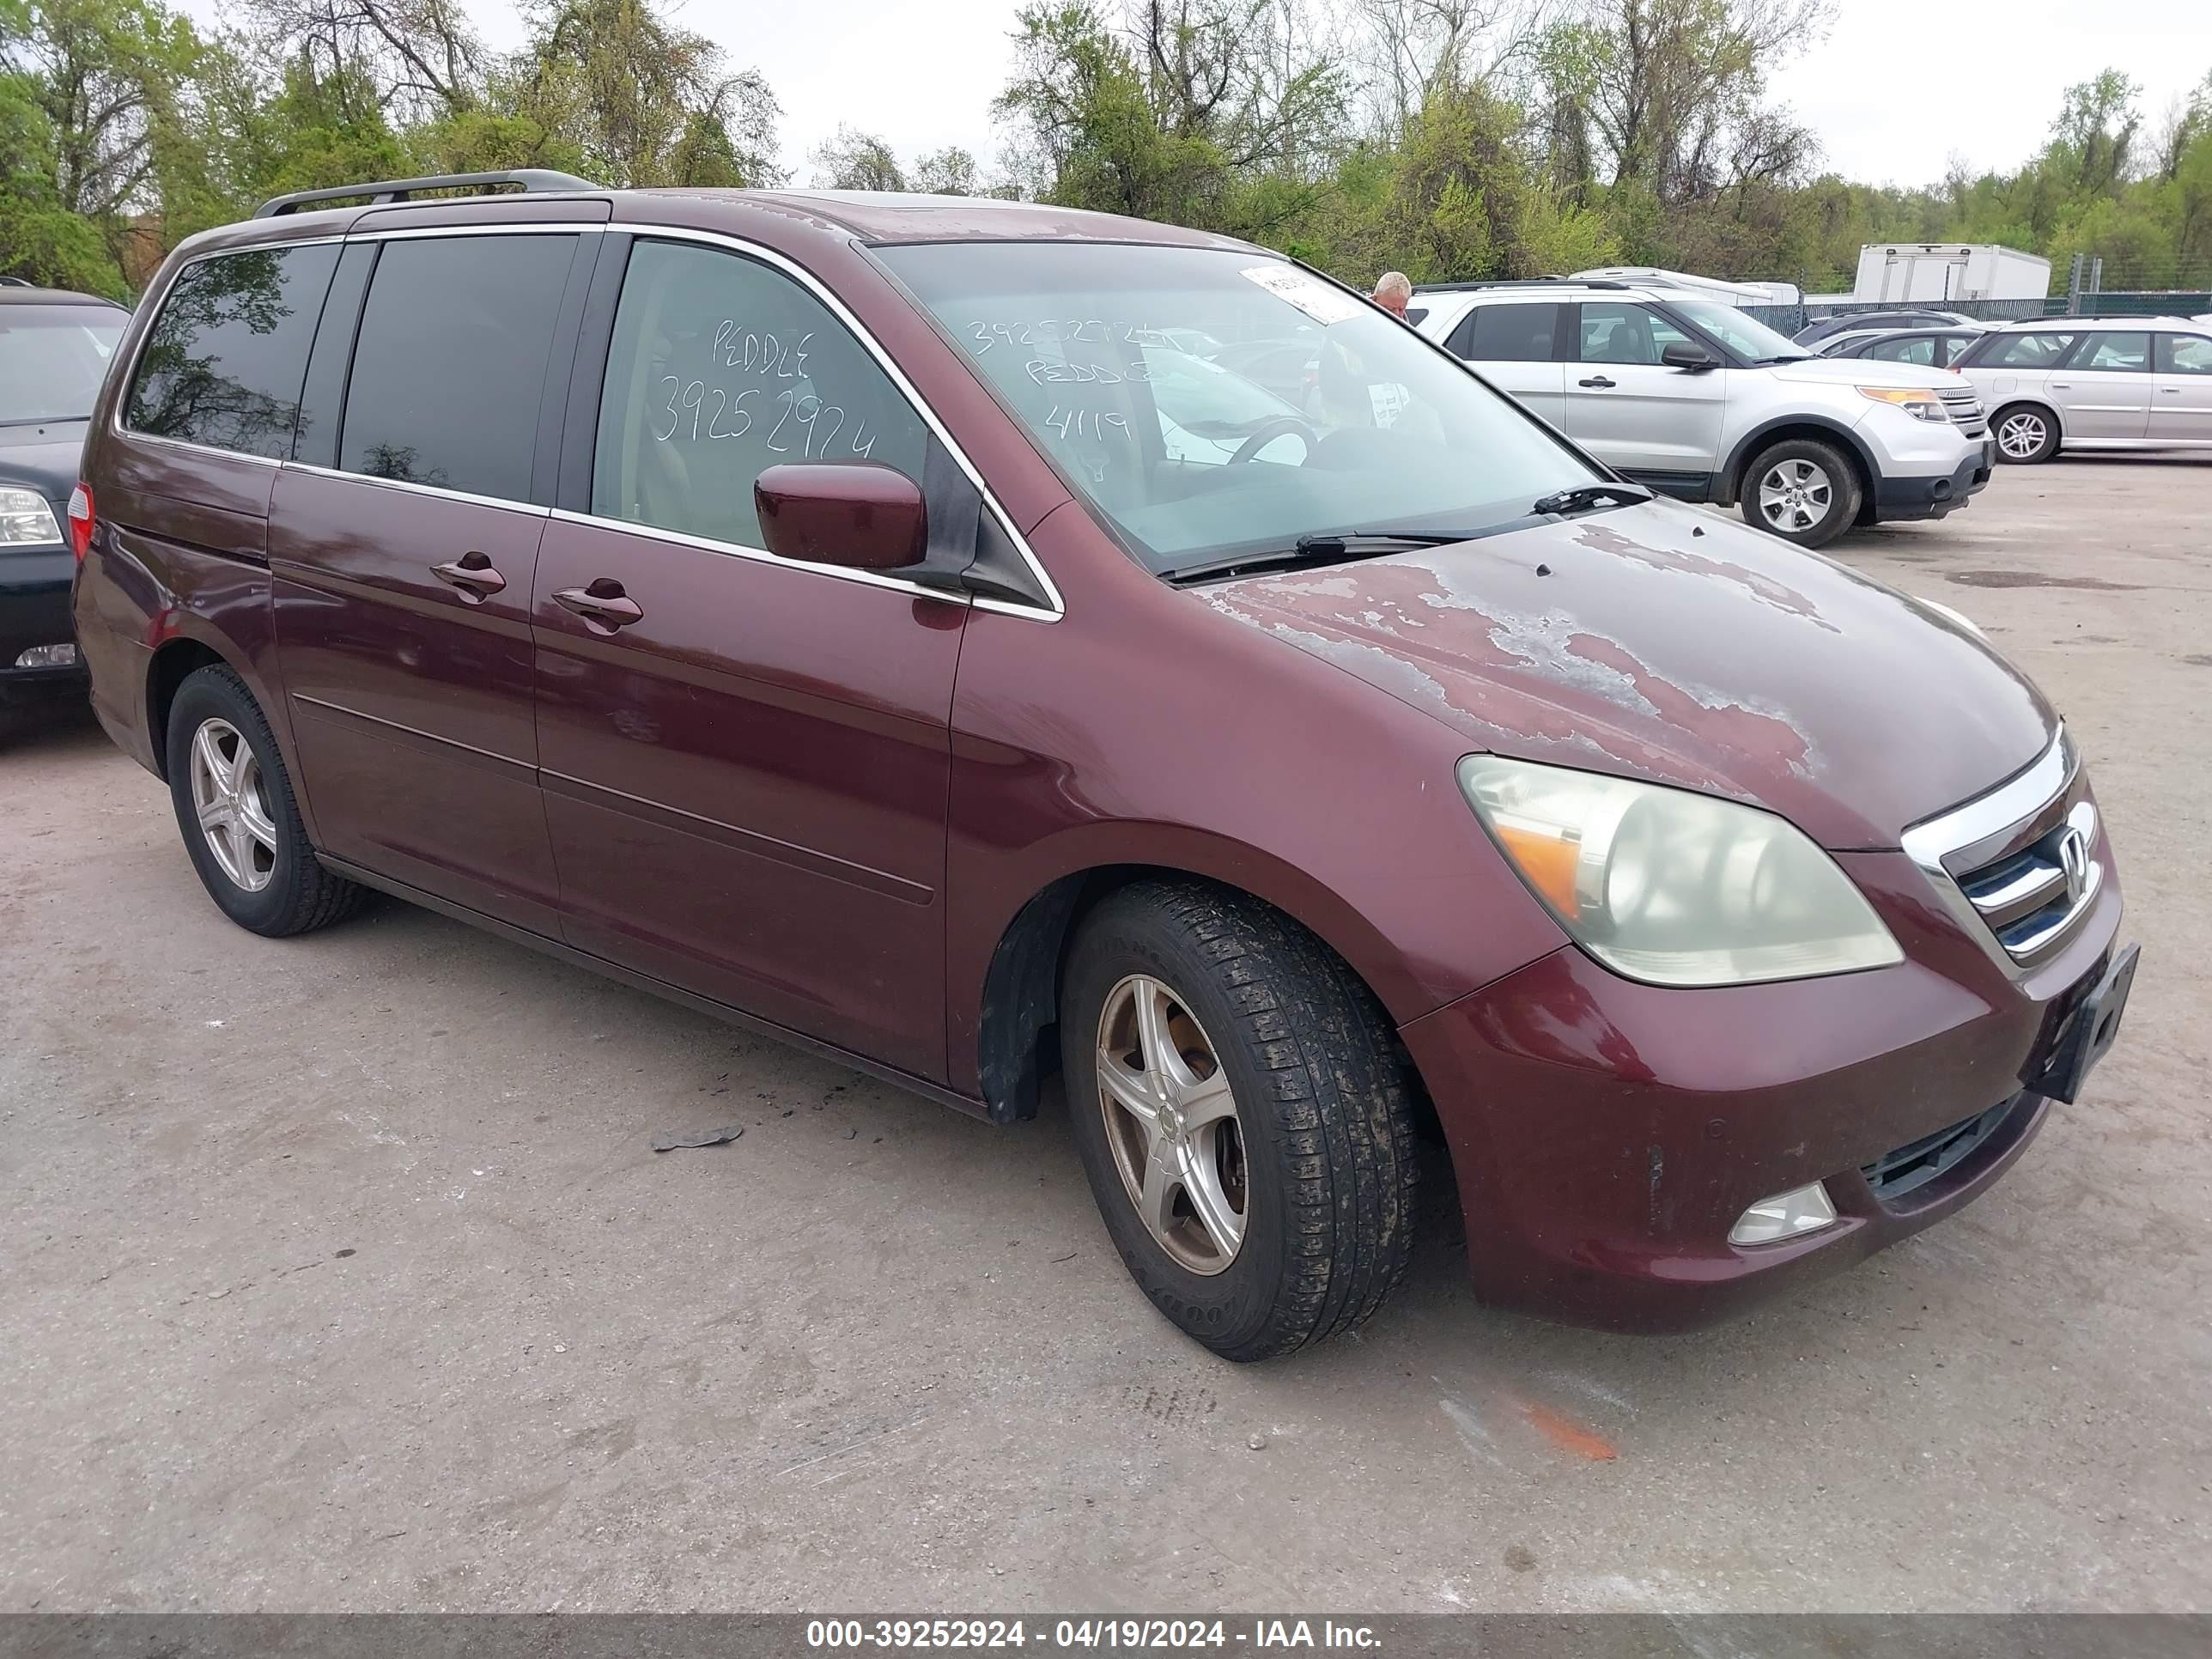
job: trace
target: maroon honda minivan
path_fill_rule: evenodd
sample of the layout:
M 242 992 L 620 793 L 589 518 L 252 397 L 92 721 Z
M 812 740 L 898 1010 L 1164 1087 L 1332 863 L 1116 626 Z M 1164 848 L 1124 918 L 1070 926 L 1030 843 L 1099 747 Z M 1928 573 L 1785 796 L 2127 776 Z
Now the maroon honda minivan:
M 2076 749 L 2043 696 L 1964 619 L 1752 531 L 1648 497 L 1364 299 L 1267 250 L 1194 232 L 1034 205 L 915 196 L 603 191 L 556 174 L 384 183 L 288 199 L 180 247 L 155 277 L 108 374 L 70 510 L 76 628 L 106 730 L 168 786 L 188 853 L 214 902 L 247 931 L 278 937 L 339 921 L 374 887 L 808 1047 L 999 1123 L 1030 1116 L 1055 1073 L 1106 1229 L 1143 1291 L 1185 1332 L 1235 1359 L 1279 1354 L 1372 1316 L 1407 1264 L 1424 1126 L 1448 1148 L 1477 1286 L 1494 1302 L 1619 1328 L 1680 1328 L 1864 1255 L 1950 1212 L 1995 1182 L 2112 1042 L 2134 972 L 2111 851 Z M 1264 382 L 1233 365 L 1303 363 Z

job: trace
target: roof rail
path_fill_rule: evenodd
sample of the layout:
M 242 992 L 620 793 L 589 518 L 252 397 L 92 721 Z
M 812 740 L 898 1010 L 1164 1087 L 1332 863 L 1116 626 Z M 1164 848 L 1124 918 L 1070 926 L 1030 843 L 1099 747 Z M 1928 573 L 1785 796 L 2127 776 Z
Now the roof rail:
M 1601 290 L 1626 290 L 1633 285 L 1623 282 L 1608 279 L 1586 279 L 1548 276 L 1536 278 L 1480 280 L 1418 284 L 1414 289 L 1415 293 L 1442 293 L 1504 289 L 1537 289 L 1559 286 Z
M 255 210 L 254 218 L 281 216 L 325 203 L 367 197 L 376 204 L 407 201 L 422 191 L 485 190 L 495 185 L 519 185 L 523 192 L 588 191 L 600 188 L 588 180 L 556 171 L 540 169 L 512 170 L 426 176 L 397 180 L 374 181 L 287 193 L 270 199 Z

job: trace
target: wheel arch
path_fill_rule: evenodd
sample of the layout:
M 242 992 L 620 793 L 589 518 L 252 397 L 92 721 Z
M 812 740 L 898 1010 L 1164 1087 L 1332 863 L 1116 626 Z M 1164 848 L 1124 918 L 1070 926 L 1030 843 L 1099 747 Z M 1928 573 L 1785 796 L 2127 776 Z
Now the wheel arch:
M 237 664 L 205 641 L 188 634 L 178 634 L 159 646 L 149 657 L 146 673 L 145 702 L 147 738 L 153 754 L 155 775 L 167 782 L 167 726 L 175 696 L 186 678 L 204 667 L 225 666 L 246 678 Z
M 1311 934 L 1336 957 L 1376 1004 L 1392 1030 L 1425 1009 L 1402 1006 L 1408 992 L 1383 940 L 1348 909 L 1317 918 L 1318 907 L 1269 883 L 1260 866 L 1228 872 L 1201 858 L 1171 863 L 1138 861 L 1100 862 L 1066 871 L 1041 885 L 1010 917 L 988 960 L 975 1023 L 977 1073 L 988 1119 L 1001 1124 L 1035 1116 L 1041 1085 L 1058 1070 L 1059 1003 L 1069 947 L 1083 919 L 1110 895 L 1139 881 L 1159 879 L 1206 884 L 1265 904 Z M 1409 1078 L 1419 1074 L 1407 1061 Z
M 1717 504 L 1731 507 L 1741 502 L 1744 481 L 1753 461 L 1768 446 L 1796 438 L 1827 443 L 1841 450 L 1855 467 L 1862 495 L 1862 512 L 1874 499 L 1880 471 L 1864 441 L 1841 423 L 1815 416 L 1795 415 L 1774 418 L 1755 428 L 1738 441 L 1721 473 L 1726 495 Z

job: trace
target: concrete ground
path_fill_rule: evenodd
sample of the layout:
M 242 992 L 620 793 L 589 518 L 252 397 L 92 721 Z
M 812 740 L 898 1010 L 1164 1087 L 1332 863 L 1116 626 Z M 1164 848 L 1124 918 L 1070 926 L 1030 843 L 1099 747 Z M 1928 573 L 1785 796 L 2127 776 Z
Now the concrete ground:
M 1364 1334 L 1265 1367 L 1234 1368 L 1183 1340 L 1147 1307 L 1107 1246 L 1060 1113 L 1006 1132 L 397 903 L 321 935 L 270 944 L 233 929 L 197 887 L 161 790 L 79 717 L 0 741 L 0 1609 L 2212 1609 L 2212 1148 L 2208 809 L 2212 809 L 2212 465 L 2126 460 L 2010 471 L 1958 519 L 1858 534 L 1832 550 L 1847 562 L 1970 613 L 2051 692 L 2091 755 L 2146 955 L 2121 1047 L 2004 1183 L 1961 1216 L 1855 1270 L 1722 1330 L 1673 1340 L 1603 1336 L 1487 1311 L 1474 1301 L 1442 1206 L 1406 1285 Z M 655 1133 L 743 1123 L 735 1145 L 654 1156 Z

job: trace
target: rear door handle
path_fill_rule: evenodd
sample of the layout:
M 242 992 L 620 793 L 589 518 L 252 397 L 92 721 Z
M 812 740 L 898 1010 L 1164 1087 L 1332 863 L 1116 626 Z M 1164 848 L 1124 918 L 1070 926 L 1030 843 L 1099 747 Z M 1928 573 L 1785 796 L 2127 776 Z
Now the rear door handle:
M 604 576 L 592 581 L 587 587 L 571 587 L 555 591 L 551 596 L 559 605 L 582 618 L 587 627 L 602 635 L 611 635 L 621 627 L 641 619 L 642 608 L 626 597 L 621 582 Z
M 457 560 L 431 566 L 432 574 L 455 588 L 464 603 L 482 604 L 489 595 L 502 591 L 507 585 L 506 579 L 492 567 L 487 555 L 473 549 Z
M 1600 375 L 1580 380 L 1577 383 L 1581 387 L 1607 389 L 1613 387 L 1616 383 L 1609 378 Z

